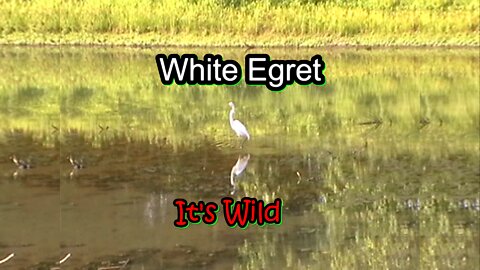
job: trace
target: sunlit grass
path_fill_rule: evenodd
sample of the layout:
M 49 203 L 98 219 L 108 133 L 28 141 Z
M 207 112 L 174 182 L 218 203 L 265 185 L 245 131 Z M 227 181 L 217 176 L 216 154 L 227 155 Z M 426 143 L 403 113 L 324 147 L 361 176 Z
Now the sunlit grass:
M 449 1 L 445 0 L 431 1 L 412 0 L 406 1 L 384 1 L 380 3 L 373 1 L 304 1 L 292 0 L 266 1 L 188 0 L 174 1 L 170 0 L 118 1 L 111 0 L 97 1 L 90 0 L 82 1 L 47 1 L 43 0 L 29 1 L 8 0 L 0 4 L 0 30 L 2 43 L 28 44 L 70 44 L 163 45 L 206 45 L 241 46 L 245 43 L 270 46 L 275 45 L 291 45 L 314 46 L 330 44 L 341 45 L 345 44 L 354 45 L 362 44 L 383 45 L 479 45 L 479 2 L 474 0 L 462 1 Z

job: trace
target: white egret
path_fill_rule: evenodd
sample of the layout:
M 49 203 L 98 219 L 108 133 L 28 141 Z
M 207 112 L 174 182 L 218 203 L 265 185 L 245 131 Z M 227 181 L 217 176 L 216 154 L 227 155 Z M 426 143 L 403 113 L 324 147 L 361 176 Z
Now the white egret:
M 250 136 L 245 125 L 238 120 L 234 119 L 235 110 L 235 106 L 233 102 L 229 102 L 229 105 L 231 108 L 229 115 L 230 126 L 239 138 L 240 137 L 244 138 L 244 139 L 241 146 L 242 148 L 245 141 L 250 139 Z

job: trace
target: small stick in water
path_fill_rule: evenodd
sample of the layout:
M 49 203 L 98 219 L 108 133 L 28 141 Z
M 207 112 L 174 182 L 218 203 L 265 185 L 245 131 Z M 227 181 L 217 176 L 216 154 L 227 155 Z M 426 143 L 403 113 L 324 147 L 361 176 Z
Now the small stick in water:
M 296 173 L 299 179 L 298 178 L 297 184 L 299 184 L 300 183 L 302 179 L 301 175 L 299 171 L 296 172 Z
M 58 264 L 61 264 L 68 260 L 71 256 L 71 253 L 68 253 L 63 259 L 58 262 Z
M 2 264 L 8 261 L 16 255 L 13 253 L 12 253 L 5 258 L 1 260 L 0 259 L 0 264 Z

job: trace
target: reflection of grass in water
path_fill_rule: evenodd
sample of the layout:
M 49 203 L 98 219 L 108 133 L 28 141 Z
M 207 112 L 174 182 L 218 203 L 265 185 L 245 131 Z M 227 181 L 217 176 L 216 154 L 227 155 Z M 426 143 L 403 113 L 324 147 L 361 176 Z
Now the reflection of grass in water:
M 28 105 L 29 102 L 33 102 L 33 101 L 41 99 L 41 98 L 44 93 L 44 89 L 42 89 L 34 87 L 24 87 L 26 88 L 21 88 L 17 90 L 17 94 L 16 99 L 14 99 L 12 103 L 20 105 Z
M 23 54 L 6 53 L 6 60 L 0 69 L 4 75 L 0 83 L 1 107 L 10 109 L 0 115 L 5 129 L 24 128 L 47 135 L 51 131 L 50 122 L 58 120 L 58 113 L 62 112 L 59 125 L 65 130 L 77 130 L 91 137 L 98 133 L 98 125 L 109 125 L 113 132 L 126 133 L 134 140 L 147 140 L 153 142 L 166 136 L 174 143 L 185 143 L 196 140 L 204 135 L 218 141 L 227 140 L 232 136 L 227 121 L 228 101 L 235 100 L 238 105 L 238 118 L 244 122 L 255 137 L 276 135 L 317 137 L 327 141 L 329 137 L 341 138 L 347 143 L 361 143 L 365 128 L 357 126 L 359 122 L 380 119 L 383 123 L 381 130 L 371 132 L 378 138 L 389 139 L 415 135 L 422 119 L 428 118 L 438 135 L 428 131 L 422 136 L 469 139 L 478 129 L 478 64 L 475 52 L 461 50 L 461 55 L 455 52 L 412 52 L 330 53 L 324 55 L 328 65 L 327 73 L 328 85 L 320 88 L 291 86 L 279 95 L 258 87 L 240 91 L 232 87 L 199 87 L 161 86 L 152 56 L 124 53 L 115 56 L 102 52 L 94 54 L 80 54 L 74 53 Z M 17 95 L 21 89 L 43 89 L 42 95 L 31 97 L 29 103 L 18 102 Z M 23 111 L 22 115 L 11 121 L 16 111 Z M 62 74 L 57 73 L 57 66 L 62 66 Z M 458 68 L 449 69 L 445 63 Z M 233 58 L 243 57 L 234 53 Z
M 223 142 L 233 138 L 228 123 L 228 101 L 235 100 L 238 106 L 238 117 L 246 124 L 253 135 L 252 148 L 268 139 L 271 147 L 282 147 L 282 152 L 294 156 L 283 164 L 280 158 L 263 159 L 263 155 L 254 153 L 239 188 L 247 195 L 271 201 L 276 197 L 282 198 L 291 211 L 308 209 L 312 215 L 325 217 L 325 229 L 315 231 L 314 239 L 326 239 L 310 250 L 298 252 L 289 241 L 283 241 L 283 236 L 267 236 L 262 243 L 247 243 L 239 250 L 252 269 L 262 265 L 276 265 L 279 256 L 272 256 L 272 250 L 284 255 L 284 264 L 297 269 L 306 268 L 301 259 L 306 257 L 320 269 L 327 265 L 335 269 L 352 267 L 384 269 L 390 267 L 432 268 L 449 264 L 473 269 L 478 261 L 478 212 L 459 210 L 455 200 L 462 198 L 478 198 L 479 66 L 477 52 L 463 51 L 438 52 L 438 51 L 326 53 L 328 85 L 322 88 L 290 87 L 280 94 L 258 88 L 196 87 L 160 86 L 152 55 L 121 52 L 117 55 L 102 52 L 96 53 L 56 52 L 24 54 L 6 51 L 0 70 L 0 141 L 13 130 L 20 130 L 33 135 L 33 140 L 53 147 L 56 138 L 64 139 L 65 132 L 76 131 L 95 147 L 106 144 L 114 138 L 162 143 L 164 137 L 177 149 L 190 149 L 206 140 Z M 423 207 L 418 212 L 405 207 L 405 200 L 420 198 Z M 36 96 L 25 95 L 25 89 L 41 89 Z M 372 120 L 381 120 L 382 125 L 357 125 Z M 62 127 L 62 132 L 53 132 L 51 124 Z M 178 171 L 184 169 L 181 159 L 174 167 Z M 111 127 L 100 134 L 99 125 Z M 229 54 L 238 59 L 244 55 Z M 430 122 L 422 128 L 422 122 Z
M 252 269 L 274 265 L 286 265 L 295 269 L 320 269 L 328 266 L 332 269 L 357 268 L 366 269 L 409 268 L 426 268 L 450 266 L 454 268 L 477 269 L 479 260 L 478 232 L 478 209 L 462 210 L 458 204 L 460 198 L 478 199 L 479 186 L 478 179 L 479 153 L 474 149 L 463 149 L 455 142 L 441 147 L 430 140 L 422 140 L 411 138 L 414 148 L 397 149 L 393 146 L 372 145 L 355 153 L 336 151 L 336 157 L 316 153 L 312 155 L 307 154 L 303 159 L 279 165 L 271 161 L 257 161 L 248 168 L 248 176 L 240 183 L 241 189 L 250 197 L 263 198 L 270 201 L 277 197 L 284 199 L 288 214 L 299 210 L 315 219 L 323 217 L 327 224 L 313 228 L 314 234 L 305 237 L 316 239 L 317 245 L 303 244 L 308 248 L 302 251 L 302 243 L 294 242 L 303 235 L 296 230 L 294 236 L 281 234 L 267 237 L 264 242 L 248 242 L 238 250 L 247 263 L 237 269 Z M 294 174 L 295 170 L 302 171 L 298 178 Z M 406 141 L 400 141 L 401 146 L 407 145 Z M 269 170 L 262 166 L 271 166 Z
M 444 212 L 431 213 L 427 215 L 406 210 L 398 212 L 377 209 L 358 210 L 354 214 L 338 209 L 327 210 L 321 213 L 325 220 L 325 224 L 321 223 L 315 226 L 299 228 L 293 235 L 277 234 L 270 235 L 266 234 L 262 242 L 253 242 L 247 241 L 239 250 L 240 254 L 244 261 L 237 269 L 248 269 L 269 268 L 273 265 L 297 269 L 389 269 L 406 268 L 411 269 L 444 267 L 448 265 L 453 268 L 478 269 L 478 242 L 478 230 L 473 227 L 465 227 L 458 224 L 463 221 L 478 218 L 473 215 L 460 221 L 453 221 L 449 215 Z M 308 239 L 315 239 L 315 245 L 311 243 Z M 311 213 L 318 217 L 319 213 Z
M 275 265 L 287 266 L 296 269 L 318 269 L 322 268 L 345 269 L 429 268 L 450 265 L 454 268 L 478 269 L 478 214 L 478 209 L 464 210 L 457 205 L 458 198 L 478 198 L 478 152 L 460 153 L 453 149 L 446 149 L 447 156 L 431 156 L 427 153 L 407 150 L 388 154 L 382 149 L 369 149 L 360 159 L 343 152 L 333 159 L 326 155 L 306 155 L 303 160 L 292 161 L 287 164 L 277 164 L 273 161 L 257 161 L 248 168 L 248 176 L 240 184 L 247 196 L 271 200 L 277 197 L 285 200 L 284 224 L 296 224 L 294 216 L 288 214 L 299 210 L 311 217 L 310 223 L 322 218 L 327 224 L 318 224 L 310 228 L 308 224 L 298 230 L 291 230 L 291 234 L 266 234 L 264 242 L 247 242 L 238 250 L 246 263 L 237 269 L 252 269 Z M 298 180 L 292 173 L 299 168 L 302 173 Z M 315 244 L 301 241 L 302 237 L 308 239 L 315 239 Z M 307 164 L 313 168 L 309 174 Z M 261 166 L 271 166 L 269 171 Z

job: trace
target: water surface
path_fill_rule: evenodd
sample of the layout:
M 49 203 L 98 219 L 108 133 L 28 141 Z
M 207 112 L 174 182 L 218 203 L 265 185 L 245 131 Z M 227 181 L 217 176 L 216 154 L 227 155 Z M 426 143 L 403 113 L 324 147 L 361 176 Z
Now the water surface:
M 270 53 L 273 58 L 305 59 L 316 53 L 322 54 L 327 65 L 325 86 L 290 86 L 280 93 L 241 84 L 235 87 L 161 85 L 154 59 L 155 53 L 208 53 L 202 49 L 185 51 L 83 48 L 21 48 L 3 47 L 0 52 L 2 58 L 0 87 L 0 259 L 15 252 L 11 260 L 1 265 L 2 269 L 49 269 L 67 254 L 72 255 L 61 267 L 68 269 L 88 269 L 125 264 L 130 269 L 278 269 L 318 269 L 455 268 L 474 269 L 479 267 L 480 160 L 479 155 L 479 54 L 473 50 L 369 50 L 338 49 L 249 51 Z M 238 199 L 248 196 L 271 202 L 277 197 L 283 200 L 283 222 L 279 227 L 250 225 L 247 229 L 229 228 L 221 216 L 215 226 L 200 224 L 179 230 L 172 225 L 177 213 L 172 200 L 179 198 L 218 202 L 226 195 Z M 237 104 L 237 117 L 247 126 L 253 138 L 242 150 L 228 123 L 229 100 Z M 243 63 L 244 50 L 216 50 L 212 52 Z M 34 166 L 29 170 L 18 170 L 8 157 L 13 154 L 28 161 Z M 66 159 L 70 155 L 83 162 L 85 168 L 75 171 Z M 231 173 L 239 158 L 245 168 L 238 176 Z

